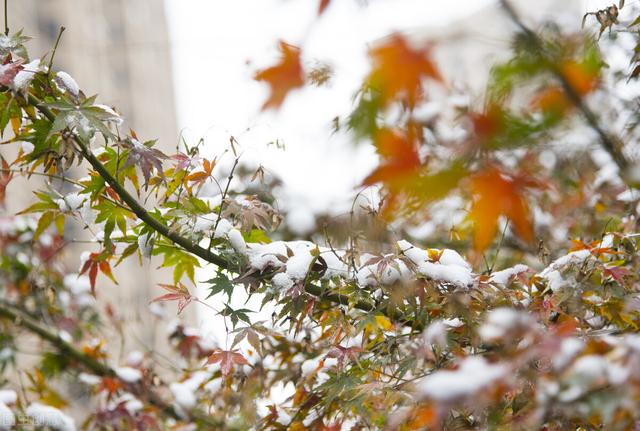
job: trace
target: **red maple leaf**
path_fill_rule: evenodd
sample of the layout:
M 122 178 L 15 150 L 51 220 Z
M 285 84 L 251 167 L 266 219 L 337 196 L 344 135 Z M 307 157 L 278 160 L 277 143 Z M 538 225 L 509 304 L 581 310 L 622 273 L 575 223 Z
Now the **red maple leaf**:
M 259 81 L 265 81 L 271 88 L 271 93 L 269 97 L 262 107 L 263 110 L 270 108 L 278 109 L 281 105 L 289 92 L 294 89 L 300 87 L 304 84 L 304 72 L 301 64 L 300 55 L 300 49 L 281 41 L 279 41 L 279 48 L 282 54 L 280 62 L 271 67 L 258 71 L 253 78 Z
M 159 284 L 159 286 L 166 290 L 171 292 L 152 299 L 149 303 L 152 303 L 162 301 L 178 301 L 178 315 L 195 299 L 189 292 L 186 286 L 180 283 L 177 285 Z
M 80 273 L 81 275 L 88 272 L 90 281 L 92 294 L 95 296 L 95 285 L 98 272 L 101 272 L 117 285 L 117 282 L 112 273 L 110 264 L 108 261 L 111 257 L 113 255 L 106 250 L 100 253 L 91 253 L 89 257 L 82 266 Z
M 249 365 L 249 363 L 245 357 L 240 353 L 238 349 L 231 350 L 218 350 L 211 354 L 208 358 L 206 364 L 212 364 L 219 363 L 221 371 L 223 376 L 228 376 L 231 372 L 235 364 L 236 365 Z

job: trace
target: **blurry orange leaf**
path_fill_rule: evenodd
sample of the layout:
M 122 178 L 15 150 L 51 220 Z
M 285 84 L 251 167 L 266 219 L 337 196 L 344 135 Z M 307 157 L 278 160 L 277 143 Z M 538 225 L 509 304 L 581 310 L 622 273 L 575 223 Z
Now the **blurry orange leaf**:
M 533 239 L 534 233 L 529 207 L 523 195 L 524 188 L 533 184 L 524 178 L 516 178 L 508 176 L 495 167 L 490 167 L 473 176 L 470 180 L 470 187 L 473 197 L 473 201 L 469 217 L 475 225 L 474 234 L 474 246 L 477 251 L 482 251 L 490 245 L 497 231 L 499 216 L 504 215 L 512 222 L 515 232 L 524 240 L 530 243 Z
M 304 72 L 301 64 L 300 55 L 300 49 L 284 42 L 280 41 L 279 46 L 282 56 L 279 63 L 271 67 L 258 71 L 254 77 L 258 81 L 265 81 L 271 88 L 271 93 L 269 97 L 262 107 L 263 110 L 270 108 L 278 109 L 281 105 L 289 92 L 294 89 L 300 87 L 304 84 Z
M 407 429 L 414 430 L 423 429 L 426 427 L 431 427 L 437 425 L 438 417 L 436 409 L 432 406 L 420 406 L 414 410 L 411 420 L 407 424 Z
M 326 9 L 329 5 L 331 0 L 320 0 L 318 8 L 318 15 L 320 15 L 324 13 Z
M 370 55 L 373 61 L 373 69 L 368 78 L 368 84 L 380 91 L 382 103 L 386 105 L 396 98 L 408 103 L 409 107 L 413 107 L 423 98 L 423 91 L 422 82 L 424 78 L 430 78 L 442 82 L 442 77 L 431 59 L 429 49 L 415 49 L 400 35 L 396 34 L 391 36 L 387 42 L 371 50 Z
M 383 159 L 382 164 L 363 180 L 363 185 L 370 185 L 381 182 L 393 189 L 401 187 L 416 173 L 421 164 L 418 153 L 413 143 L 404 134 L 390 129 L 383 129 L 378 131 L 374 141 L 377 151 Z
M 561 66 L 560 70 L 564 77 L 578 95 L 583 96 L 593 91 L 599 85 L 599 73 L 597 69 L 591 68 L 586 65 L 571 60 L 566 62 Z
M 492 138 L 501 132 L 504 127 L 504 113 L 501 108 L 495 105 L 492 105 L 483 112 L 471 113 L 470 117 L 473 128 L 474 134 L 481 142 Z

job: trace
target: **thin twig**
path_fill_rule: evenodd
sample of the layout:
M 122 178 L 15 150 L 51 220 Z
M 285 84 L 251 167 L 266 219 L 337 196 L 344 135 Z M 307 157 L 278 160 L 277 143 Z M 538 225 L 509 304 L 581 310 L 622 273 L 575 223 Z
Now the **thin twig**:
M 4 0 L 4 15 L 5 31 L 5 35 L 8 36 L 9 35 L 8 18 L 8 0 Z
M 237 166 L 239 162 L 239 156 L 236 156 L 234 163 L 232 167 L 224 190 L 222 194 L 217 216 L 217 219 L 214 225 L 210 238 L 209 246 L 209 250 L 211 250 L 215 236 L 215 233 L 220 222 L 222 215 L 223 208 L 225 200 L 228 194 L 229 189 L 231 182 L 234 177 L 234 173 Z
M 52 52 L 48 66 L 47 73 L 48 78 L 50 76 L 53 65 L 54 60 L 61 37 L 66 28 L 63 26 L 61 26 Z

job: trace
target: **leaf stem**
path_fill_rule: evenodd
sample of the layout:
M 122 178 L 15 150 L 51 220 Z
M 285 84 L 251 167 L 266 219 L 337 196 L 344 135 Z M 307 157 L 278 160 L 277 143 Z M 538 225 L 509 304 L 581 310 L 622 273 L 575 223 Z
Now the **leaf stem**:
M 48 78 L 50 76 L 53 65 L 54 60 L 61 37 L 66 28 L 63 26 L 61 26 L 59 31 L 57 37 L 50 59 L 48 66 L 47 73 Z

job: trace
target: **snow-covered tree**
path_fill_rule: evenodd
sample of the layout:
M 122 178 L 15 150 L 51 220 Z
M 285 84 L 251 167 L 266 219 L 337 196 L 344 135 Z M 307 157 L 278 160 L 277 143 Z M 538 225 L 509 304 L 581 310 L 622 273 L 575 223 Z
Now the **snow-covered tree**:
M 277 181 L 266 168 L 247 169 L 232 136 L 228 150 L 212 158 L 202 155 L 204 142 L 183 142 L 177 154 L 164 154 L 134 132 L 123 133 L 117 108 L 99 104 L 96 96 L 87 96 L 69 73 L 55 69 L 54 52 L 43 60 L 32 60 L 26 50 L 28 38 L 21 33 L 0 35 L 0 125 L 6 146 L 16 148 L 16 159 L 1 158 L 0 198 L 4 200 L 16 177 L 45 181 L 33 204 L 18 214 L 0 218 L 0 429 L 34 425 L 60 430 L 80 428 L 65 409 L 79 396 L 90 397 L 92 408 L 82 418 L 87 429 L 635 429 L 640 418 L 640 291 L 638 247 L 638 94 L 639 13 L 623 2 L 588 15 L 584 33 L 568 33 L 553 22 L 530 29 L 505 0 L 501 9 L 517 26 L 510 60 L 493 66 L 485 95 L 467 95 L 453 89 L 432 58 L 430 49 L 397 33 L 370 48 L 371 71 L 355 94 L 353 112 L 335 118 L 336 133 L 348 134 L 359 145 L 373 145 L 381 157 L 379 166 L 362 181 L 379 199 L 368 201 L 358 194 L 347 217 L 319 220 L 318 230 L 300 239 L 283 222 L 272 187 Z M 116 323 L 100 307 L 100 293 L 116 281 L 111 269 L 125 260 L 157 261 L 172 271 L 149 307 L 175 301 L 178 314 L 195 302 L 223 320 L 227 342 L 221 346 L 179 321 L 169 324 L 168 339 L 178 365 L 167 368 L 157 352 L 115 352 L 103 330 Z M 292 90 L 331 81 L 332 69 L 320 61 L 311 68 L 301 60 L 302 48 L 280 41 L 281 59 L 254 75 L 272 90 L 262 109 L 277 110 Z M 65 272 L 60 253 L 69 240 L 63 229 L 75 222 L 91 235 L 76 273 Z M 222 306 L 218 308 L 195 294 L 196 268 L 207 267 L 213 275 L 204 285 Z M 428 243 L 410 236 L 415 225 L 428 225 Z M 618 22 L 623 9 L 633 18 L 627 23 Z M 228 185 L 240 176 L 244 191 Z M 260 310 L 243 305 L 257 297 Z M 331 3 L 323 0 L 319 6 L 319 17 Z M 24 374 L 26 352 L 34 359 Z M 601 27 L 589 27 L 592 14 Z

